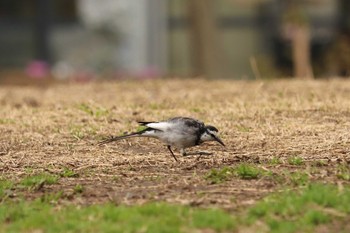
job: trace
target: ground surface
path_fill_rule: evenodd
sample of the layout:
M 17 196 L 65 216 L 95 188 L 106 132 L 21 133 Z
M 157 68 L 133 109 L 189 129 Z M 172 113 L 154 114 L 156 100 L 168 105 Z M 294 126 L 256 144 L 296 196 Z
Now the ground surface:
M 199 206 L 218 206 L 232 211 L 253 204 L 264 196 L 287 185 L 297 186 L 306 180 L 332 183 L 343 185 L 349 185 L 350 137 L 350 82 L 342 80 L 322 81 L 265 81 L 245 82 L 189 80 L 159 80 L 155 81 L 72 84 L 63 84 L 44 87 L 18 87 L 0 86 L 0 176 L 18 183 L 28 176 L 41 173 L 59 175 L 59 182 L 30 189 L 16 190 L 7 196 L 11 198 L 21 197 L 33 199 L 47 193 L 62 193 L 62 202 L 84 204 L 112 202 L 130 204 L 137 204 L 155 200 Z M 101 146 L 95 144 L 104 137 L 133 131 L 138 128 L 137 120 L 161 120 L 174 116 L 191 116 L 216 126 L 227 146 L 223 147 L 216 143 L 209 143 L 191 150 L 214 152 L 213 156 L 193 157 L 182 157 L 176 152 L 180 162 L 173 161 L 164 145 L 153 139 L 134 139 Z M 243 163 L 251 164 L 270 175 L 261 175 L 256 179 L 244 179 L 235 175 L 223 182 L 216 183 L 207 178 L 213 168 L 234 167 Z

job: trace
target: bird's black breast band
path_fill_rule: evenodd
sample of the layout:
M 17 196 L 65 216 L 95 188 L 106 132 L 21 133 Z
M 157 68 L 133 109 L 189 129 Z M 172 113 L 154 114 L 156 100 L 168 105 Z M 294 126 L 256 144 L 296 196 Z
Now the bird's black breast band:
M 196 138 L 195 145 L 197 145 L 201 144 L 201 136 L 205 131 L 207 129 L 203 128 L 200 128 L 200 131 L 199 129 L 196 135 Z

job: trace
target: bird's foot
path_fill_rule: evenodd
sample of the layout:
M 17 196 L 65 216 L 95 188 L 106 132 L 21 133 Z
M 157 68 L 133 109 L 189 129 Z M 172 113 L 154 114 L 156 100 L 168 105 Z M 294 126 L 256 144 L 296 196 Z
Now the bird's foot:
M 181 154 L 184 156 L 199 155 L 213 155 L 213 153 L 211 152 L 200 151 L 196 152 L 193 152 Z
M 200 152 L 195 152 L 185 153 L 181 154 L 184 156 L 199 155 L 199 157 L 200 157 L 204 155 L 213 155 L 213 153 L 211 152 L 198 151 Z
M 203 155 L 213 155 L 213 153 L 209 152 L 200 152 L 198 153 L 199 155 L 196 160 L 198 161 Z
M 199 155 L 212 155 L 215 153 L 209 152 L 198 152 Z

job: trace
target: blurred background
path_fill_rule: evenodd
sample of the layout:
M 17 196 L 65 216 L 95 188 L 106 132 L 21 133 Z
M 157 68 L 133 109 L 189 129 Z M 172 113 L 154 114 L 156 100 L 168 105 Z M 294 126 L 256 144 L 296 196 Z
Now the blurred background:
M 350 76 L 350 0 L 162 0 L 28 0 L 22 1 L 0 0 L 0 80 L 11 79 L 15 77 L 30 77 L 36 79 L 50 78 L 59 80 L 72 79 L 76 80 L 134 78 L 143 79 L 172 76 L 183 77 L 203 76 L 208 78 L 253 79 L 288 77 L 306 78 L 345 77 Z

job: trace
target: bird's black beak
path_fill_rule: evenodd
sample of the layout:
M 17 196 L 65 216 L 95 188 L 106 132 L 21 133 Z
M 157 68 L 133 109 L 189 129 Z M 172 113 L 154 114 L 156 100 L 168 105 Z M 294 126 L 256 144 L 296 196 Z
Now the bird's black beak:
M 221 139 L 219 137 L 215 136 L 214 135 L 214 139 L 223 146 L 225 146 L 225 145 Z

